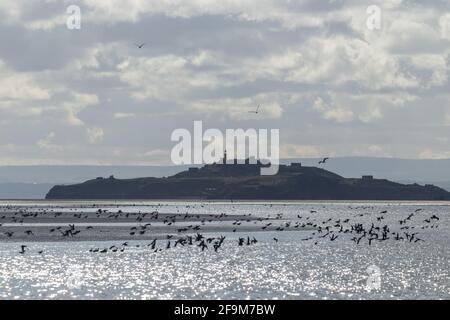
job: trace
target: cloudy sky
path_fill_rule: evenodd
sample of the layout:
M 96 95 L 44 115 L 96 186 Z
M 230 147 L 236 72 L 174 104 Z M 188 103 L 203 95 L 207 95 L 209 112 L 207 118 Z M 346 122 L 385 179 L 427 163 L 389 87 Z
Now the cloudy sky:
M 280 128 L 281 157 L 350 156 L 379 156 L 410 158 L 450 158 L 450 1 L 392 0 L 387 1 L 335 0 L 96 0 L 0 0 L 0 164 L 170 164 L 171 132 L 177 128 L 193 128 L 193 120 L 202 120 L 206 128 Z M 73 4 L 81 7 L 81 30 L 69 30 L 66 25 L 68 6 Z M 371 4 L 381 7 L 381 29 L 367 28 L 367 10 Z M 258 103 L 263 107 L 259 115 L 249 113 Z M 147 44 L 140 50 L 134 44 L 143 42 Z

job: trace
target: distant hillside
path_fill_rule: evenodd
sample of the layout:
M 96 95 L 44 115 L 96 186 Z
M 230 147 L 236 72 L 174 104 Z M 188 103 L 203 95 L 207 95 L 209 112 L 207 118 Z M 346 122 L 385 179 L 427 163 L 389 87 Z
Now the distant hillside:
M 187 168 L 187 166 L 175 167 L 177 166 L 73 166 L 0 166 L 0 199 L 44 199 L 50 188 L 57 184 L 63 184 L 76 183 L 101 176 L 108 176 L 113 174 L 118 177 L 123 178 L 130 178 L 150 176 L 155 177 L 160 177 L 172 175 L 181 170 Z
M 396 182 L 407 183 L 433 184 L 450 191 L 450 159 L 437 160 L 421 159 L 407 159 L 385 158 L 361 157 L 343 157 L 339 158 L 331 158 L 326 164 L 321 166 L 326 169 L 348 178 L 354 177 L 355 178 L 365 175 L 372 175 L 378 178 L 388 179 Z M 299 158 L 297 159 L 283 159 L 281 163 L 300 162 L 307 166 L 317 166 L 320 159 L 316 158 Z
M 181 170 L 185 170 L 189 166 L 108 166 L 93 166 L 89 165 L 83 166 L 75 166 L 71 165 L 63 166 L 56 166 L 50 165 L 48 166 L 0 166 L 0 183 L 74 183 L 97 177 L 113 175 L 120 178 L 130 178 L 150 176 L 153 177 L 160 177 L 172 175 Z
M 73 184 L 99 177 L 107 177 L 113 174 L 116 178 L 127 179 L 141 177 L 159 177 L 170 176 L 186 169 L 190 166 L 71 166 L 53 166 L 0 166 L 0 198 L 43 198 L 45 194 L 41 189 L 46 184 Z M 377 178 L 382 178 L 402 183 L 433 184 L 450 191 L 450 159 L 444 160 L 416 160 L 385 158 L 355 157 L 344 157 L 342 158 L 332 158 L 322 167 L 347 178 L 356 178 L 366 174 L 373 175 Z M 281 163 L 300 162 L 307 166 L 318 166 L 318 159 L 313 158 L 305 159 L 283 159 Z M 4 183 L 16 183 L 12 189 Z
M 450 200 L 450 193 L 440 188 L 430 185 L 423 186 L 416 184 L 410 184 L 406 185 L 389 181 L 384 179 L 373 179 L 370 175 L 359 179 L 347 178 L 317 167 L 305 167 L 297 164 L 280 166 L 279 174 L 272 176 L 261 176 L 259 170 L 261 165 L 242 164 L 230 165 L 214 164 L 188 170 L 166 178 L 143 178 L 133 179 L 99 178 L 79 184 L 53 187 L 46 196 L 47 199 L 224 199 L 283 200 Z

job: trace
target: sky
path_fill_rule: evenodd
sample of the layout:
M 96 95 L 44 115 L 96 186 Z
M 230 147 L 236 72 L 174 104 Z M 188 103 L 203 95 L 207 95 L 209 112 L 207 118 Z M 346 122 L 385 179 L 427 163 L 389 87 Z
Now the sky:
M 363 156 L 412 158 L 450 158 L 450 0 L 387 0 L 382 1 L 342 0 L 101 0 L 58 1 L 54 0 L 0 0 L 0 165 L 67 164 L 171 164 L 170 153 L 175 143 L 170 140 L 171 134 L 177 128 L 192 129 L 194 120 L 202 120 L 204 128 L 231 129 L 235 128 L 280 129 L 280 157 Z M 69 29 L 67 7 L 77 4 L 81 11 L 81 29 Z M 373 12 L 366 12 L 370 5 L 380 9 L 380 28 L 367 26 Z M 250 113 L 259 103 L 262 109 L 259 114 Z M 135 45 L 145 43 L 141 50 Z

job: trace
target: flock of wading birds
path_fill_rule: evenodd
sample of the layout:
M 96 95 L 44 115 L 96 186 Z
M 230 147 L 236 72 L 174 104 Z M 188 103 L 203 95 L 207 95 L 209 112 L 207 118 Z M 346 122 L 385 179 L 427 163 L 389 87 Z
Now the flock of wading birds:
M 156 211 L 148 213 L 125 213 L 120 210 L 114 213 L 99 208 L 96 213 L 98 218 L 101 214 L 107 214 L 107 219 L 117 219 L 121 217 L 134 219 L 138 224 L 144 220 L 158 220 L 160 215 L 164 215 L 163 224 L 169 226 L 176 224 L 178 218 L 180 222 L 196 218 L 200 224 L 192 224 L 176 229 L 176 234 L 168 234 L 162 239 L 154 238 L 149 244 L 130 244 L 130 241 L 104 248 L 91 248 L 88 252 L 95 253 L 122 252 L 131 247 L 147 247 L 155 253 L 177 247 L 192 246 L 198 247 L 202 251 L 210 249 L 217 252 L 225 242 L 226 236 L 210 237 L 204 236 L 200 232 L 207 222 L 217 221 L 225 219 L 233 224 L 232 232 L 236 232 L 243 222 L 253 222 L 262 224 L 260 231 L 273 231 L 277 232 L 299 230 L 305 229 L 311 232 L 308 237 L 299 238 L 300 241 L 311 241 L 316 245 L 322 240 L 334 241 L 342 236 L 348 235 L 348 239 L 358 245 L 364 243 L 371 245 L 375 242 L 381 242 L 389 240 L 415 243 L 423 241 L 416 230 L 438 228 L 439 216 L 433 215 L 421 218 L 421 225 L 411 225 L 410 223 L 415 216 L 420 214 L 424 210 L 420 207 L 403 219 L 399 220 L 395 230 L 383 222 L 388 211 L 384 210 L 375 215 L 376 221 L 369 226 L 357 222 L 355 218 L 374 214 L 372 213 L 356 213 L 351 218 L 329 219 L 322 221 L 318 221 L 312 215 L 318 212 L 314 210 L 309 211 L 310 216 L 298 215 L 296 220 L 283 220 L 282 214 L 267 218 L 255 217 L 249 214 L 233 221 L 233 216 L 223 213 L 219 215 L 185 214 L 161 214 Z M 58 233 L 65 238 L 72 238 L 83 232 L 83 228 L 76 228 L 75 224 L 68 224 L 67 228 L 62 226 L 50 228 L 49 233 Z M 45 210 L 41 212 L 28 212 L 24 210 L 19 210 L 10 218 L 13 222 L 22 223 L 24 218 L 36 218 L 40 215 L 49 214 Z M 129 231 L 129 236 L 139 238 L 139 235 L 144 235 L 152 224 L 151 222 L 131 227 Z M 244 236 L 237 239 L 237 246 L 250 246 L 259 242 L 254 236 Z M 15 234 L 11 231 L 1 232 L 2 223 L 0 223 L 0 235 L 10 238 Z M 89 218 L 87 213 L 74 213 L 73 218 L 78 219 Z M 27 245 L 21 245 L 19 253 L 24 255 L 28 250 Z M 32 237 L 34 234 L 32 230 L 24 230 L 25 235 Z M 94 229 L 94 226 L 85 226 L 85 230 Z M 54 217 L 60 216 L 62 212 L 54 212 Z M 43 254 L 44 250 L 38 250 L 37 254 Z M 278 238 L 273 237 L 274 242 L 279 242 Z M 370 207 L 359 207 L 358 209 L 366 209 Z M 0 216 L 1 220 L 7 216 Z

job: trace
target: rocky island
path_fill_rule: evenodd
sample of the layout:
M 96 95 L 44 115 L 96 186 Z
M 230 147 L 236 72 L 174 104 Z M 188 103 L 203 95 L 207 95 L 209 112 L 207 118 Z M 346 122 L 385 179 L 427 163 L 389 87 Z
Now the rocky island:
M 206 199 L 289 200 L 450 200 L 450 193 L 434 185 L 402 184 L 382 179 L 376 179 L 371 176 L 364 176 L 360 178 L 346 178 L 321 168 L 303 166 L 299 163 L 293 163 L 289 165 L 280 165 L 278 174 L 271 176 L 260 176 L 260 168 L 264 165 L 259 162 L 251 164 L 247 161 L 243 164 L 235 162 L 230 164 L 213 164 L 192 168 L 169 177 L 157 178 L 116 179 L 112 176 L 108 178 L 98 178 L 74 185 L 56 185 L 46 194 L 46 199 Z

